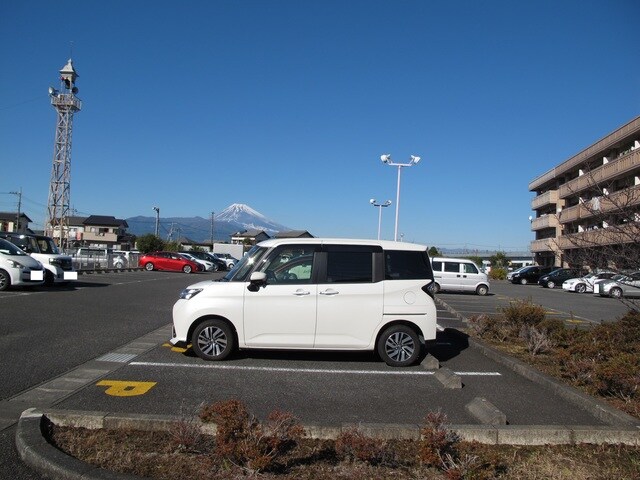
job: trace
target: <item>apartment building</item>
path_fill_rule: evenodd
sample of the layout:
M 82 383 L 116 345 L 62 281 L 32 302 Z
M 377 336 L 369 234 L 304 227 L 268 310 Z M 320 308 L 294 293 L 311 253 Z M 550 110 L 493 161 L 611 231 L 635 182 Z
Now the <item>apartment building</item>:
M 535 214 L 531 218 L 531 228 L 536 238 L 531 243 L 531 251 L 537 263 L 541 265 L 625 268 L 640 268 L 640 116 L 631 121 L 535 179 L 529 185 L 529 191 L 536 193 L 530 205 Z M 615 252 L 633 251 L 634 247 L 638 255 L 619 255 Z

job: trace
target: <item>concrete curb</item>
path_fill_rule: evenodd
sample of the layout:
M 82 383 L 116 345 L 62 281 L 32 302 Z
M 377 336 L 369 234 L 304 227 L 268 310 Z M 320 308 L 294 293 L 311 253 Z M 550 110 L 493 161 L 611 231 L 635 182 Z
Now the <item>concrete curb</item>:
M 546 374 L 541 372 L 521 361 L 506 355 L 496 350 L 481 340 L 472 337 L 458 330 L 448 328 L 446 331 L 468 342 L 469 346 L 480 351 L 486 356 L 533 382 L 546 388 L 582 409 L 588 412 L 596 418 L 610 425 L 631 426 L 640 426 L 639 420 L 604 403 Z M 468 319 L 459 313 L 440 299 L 435 299 L 438 303 L 468 325 Z
M 111 472 L 85 463 L 63 453 L 46 440 L 51 425 L 81 427 L 91 429 L 116 429 L 123 428 L 147 431 L 167 431 L 186 421 L 200 426 L 203 434 L 215 434 L 215 425 L 203 424 L 199 420 L 177 416 L 124 414 L 49 409 L 45 410 L 30 409 L 23 411 L 17 426 L 15 445 L 21 459 L 30 467 L 49 478 L 71 480 L 133 480 L 139 477 Z M 491 444 L 533 445 L 594 443 L 599 444 L 610 443 L 640 446 L 640 428 L 635 427 L 569 426 L 520 426 L 498 425 L 449 425 L 450 429 L 458 434 L 463 440 Z M 415 425 L 359 424 L 346 424 L 340 427 L 304 425 L 309 437 L 323 439 L 336 438 L 341 432 L 355 426 L 367 436 L 382 438 L 420 439 L 420 427 Z

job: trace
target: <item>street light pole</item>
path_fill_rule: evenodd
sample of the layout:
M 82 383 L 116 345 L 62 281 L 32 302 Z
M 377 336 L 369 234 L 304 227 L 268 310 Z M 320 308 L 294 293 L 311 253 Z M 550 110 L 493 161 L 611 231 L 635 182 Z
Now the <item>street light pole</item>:
M 160 210 L 159 207 L 155 206 L 154 205 L 153 209 L 156 213 L 155 230 L 155 236 L 158 237 L 159 233 L 159 214 Z
M 380 240 L 381 230 L 381 219 L 382 209 L 383 207 L 387 207 L 392 204 L 391 200 L 388 200 L 382 204 L 377 203 L 375 199 L 371 199 L 369 203 L 375 207 L 378 207 L 379 212 L 378 227 L 378 234 L 377 239 Z
M 391 154 L 383 154 L 380 158 L 383 163 L 392 166 L 398 166 L 397 183 L 396 208 L 395 217 L 395 224 L 394 241 L 398 241 L 398 226 L 399 212 L 400 196 L 401 174 L 401 169 L 404 167 L 410 167 L 416 164 L 420 161 L 420 157 L 411 154 L 409 163 L 404 164 L 391 162 Z

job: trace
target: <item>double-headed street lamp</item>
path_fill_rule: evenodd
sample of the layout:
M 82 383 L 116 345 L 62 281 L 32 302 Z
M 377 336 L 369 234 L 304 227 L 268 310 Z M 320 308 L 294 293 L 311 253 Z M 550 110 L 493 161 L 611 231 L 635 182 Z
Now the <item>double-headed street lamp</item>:
M 397 185 L 396 205 L 395 220 L 395 224 L 394 241 L 398 241 L 398 223 L 399 211 L 400 195 L 400 191 L 401 169 L 404 167 L 410 167 L 416 164 L 420 161 L 420 156 L 411 155 L 409 163 L 404 164 L 396 163 L 391 162 L 391 154 L 385 154 L 380 157 L 382 162 L 390 166 L 398 166 Z
M 377 203 L 375 199 L 371 199 L 369 203 L 375 207 L 378 207 L 379 211 L 378 232 L 378 234 L 377 239 L 380 240 L 381 226 L 381 217 L 382 209 L 383 207 L 387 207 L 392 204 L 391 200 L 387 200 L 387 201 L 381 204 Z

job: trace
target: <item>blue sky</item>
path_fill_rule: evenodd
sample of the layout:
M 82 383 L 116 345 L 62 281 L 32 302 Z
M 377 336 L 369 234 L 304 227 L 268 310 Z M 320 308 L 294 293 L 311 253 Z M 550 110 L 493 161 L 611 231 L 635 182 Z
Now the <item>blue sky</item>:
M 640 37 L 637 26 L 640 4 L 637 0 L 495 1 L 357 0 L 192 1 L 4 2 L 0 5 L 0 130 L 0 211 L 16 210 L 16 197 L 5 193 L 23 188 L 23 209 L 40 229 L 46 213 L 56 116 L 46 92 L 49 86 L 59 87 L 58 72 L 72 54 L 83 108 L 74 118 L 70 204 L 81 214 L 113 215 L 120 218 L 153 214 L 152 206 L 159 205 L 162 216 L 207 216 L 234 203 L 246 203 L 276 222 L 320 236 L 376 238 L 378 213 L 368 199 L 396 200 L 396 169 L 380 163 L 380 154 L 390 153 L 395 161 L 406 162 L 411 154 L 422 156 L 421 163 L 402 172 L 399 230 L 406 240 L 443 247 L 525 249 L 533 237 L 528 219 L 532 194 L 526 189 L 530 181 L 640 114 Z M 383 211 L 382 237 L 393 238 L 395 205 Z

